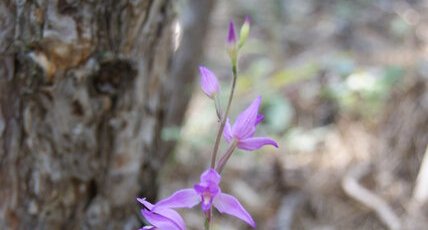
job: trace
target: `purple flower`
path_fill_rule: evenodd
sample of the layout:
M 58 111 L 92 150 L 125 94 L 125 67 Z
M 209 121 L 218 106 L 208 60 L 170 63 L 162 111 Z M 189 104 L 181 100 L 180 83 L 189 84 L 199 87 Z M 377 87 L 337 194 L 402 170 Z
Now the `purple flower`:
M 227 40 L 229 44 L 235 44 L 236 42 L 236 36 L 235 27 L 233 21 L 230 21 L 229 25 L 228 36 L 228 40 Z
M 185 230 L 186 228 L 185 223 L 181 216 L 175 211 L 167 207 L 163 207 L 151 204 L 151 203 L 145 200 L 145 198 L 136 198 L 144 207 L 141 211 L 142 215 L 143 215 L 147 222 L 148 222 L 153 226 L 145 226 L 139 230 Z
M 217 79 L 214 73 L 207 68 L 203 66 L 200 66 L 199 69 L 201 75 L 200 84 L 203 91 L 208 97 L 212 98 L 220 91 L 220 87 Z
M 257 113 L 261 102 L 261 97 L 259 96 L 254 100 L 248 108 L 238 115 L 235 122 L 232 127 L 228 118 L 227 120 L 223 134 L 227 142 L 237 141 L 236 142 L 239 149 L 252 151 L 260 148 L 265 145 L 272 145 L 278 148 L 278 144 L 273 139 L 266 137 L 253 137 L 257 125 L 264 119 L 263 115 Z
M 236 198 L 228 194 L 221 192 L 219 185 L 221 177 L 214 169 L 208 169 L 201 175 L 200 182 L 194 186 L 194 188 L 183 189 L 176 192 L 169 197 L 160 201 L 156 205 L 156 207 L 164 207 L 168 209 L 173 208 L 191 208 L 200 203 L 201 203 L 202 211 L 207 215 L 213 206 L 221 213 L 225 213 L 236 217 L 244 221 L 254 228 L 256 225 L 250 214 L 247 212 Z

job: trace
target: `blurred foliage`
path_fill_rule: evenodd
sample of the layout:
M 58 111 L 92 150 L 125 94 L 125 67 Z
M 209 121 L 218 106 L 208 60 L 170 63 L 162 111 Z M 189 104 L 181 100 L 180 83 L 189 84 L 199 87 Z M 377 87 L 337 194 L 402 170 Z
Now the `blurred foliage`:
M 404 71 L 402 68 L 391 66 L 387 66 L 389 67 L 366 70 L 355 71 L 341 79 L 343 80 L 330 85 L 327 90 L 326 95 L 336 100 L 340 106 L 340 108 L 346 112 L 369 119 L 376 115 L 383 108 L 382 106 L 389 95 L 392 88 L 400 79 L 404 75 Z
M 313 63 L 309 63 L 302 66 L 297 67 L 287 68 L 278 72 L 274 74 L 270 81 L 271 83 L 271 87 L 274 87 L 278 89 L 287 86 L 288 84 L 297 83 L 295 82 L 306 80 L 312 77 L 315 77 L 315 75 L 319 70 L 319 65 Z
M 263 113 L 266 114 L 266 123 L 269 129 L 274 133 L 278 133 L 278 134 L 283 132 L 292 124 L 292 120 L 294 116 L 294 110 L 292 106 L 289 101 L 277 94 L 272 95 L 274 96 L 269 97 L 266 104 L 262 109 Z

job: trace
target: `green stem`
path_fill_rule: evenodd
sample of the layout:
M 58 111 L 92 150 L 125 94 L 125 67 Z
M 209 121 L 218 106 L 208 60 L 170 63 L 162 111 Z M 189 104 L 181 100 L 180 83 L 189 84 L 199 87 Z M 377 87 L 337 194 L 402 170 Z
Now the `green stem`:
M 217 117 L 219 122 L 221 122 L 222 118 L 222 112 L 223 114 L 222 110 L 220 100 L 218 96 L 215 96 L 214 99 L 214 103 L 216 111 Z
M 204 229 L 206 230 L 210 230 L 210 221 L 209 223 L 208 219 L 206 219 L 204 225 Z
M 225 166 L 227 162 L 233 153 L 234 150 L 236 149 L 237 143 L 236 141 L 233 141 L 226 152 L 225 153 L 219 161 L 219 162 L 217 166 L 216 171 L 220 174 Z
M 215 168 L 216 159 L 219 146 L 221 138 L 229 112 L 231 104 L 235 89 L 236 85 L 237 77 L 237 67 L 235 63 L 232 67 L 233 79 L 231 90 L 229 96 L 228 102 L 225 113 L 222 117 L 220 126 L 217 134 L 213 151 L 211 161 L 211 168 Z
M 205 230 L 209 230 L 211 229 L 212 221 L 212 210 L 210 209 L 206 217 L 204 224 L 204 228 Z

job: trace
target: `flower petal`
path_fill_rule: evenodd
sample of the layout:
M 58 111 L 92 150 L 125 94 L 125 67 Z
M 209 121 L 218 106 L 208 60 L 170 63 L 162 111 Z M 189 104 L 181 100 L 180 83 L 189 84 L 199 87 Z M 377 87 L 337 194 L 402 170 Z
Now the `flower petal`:
M 267 137 L 251 137 L 253 138 L 249 138 L 242 140 L 239 141 L 237 146 L 239 149 L 251 151 L 259 149 L 265 145 L 272 145 L 278 148 L 278 145 L 275 140 L 272 139 Z
M 225 213 L 236 217 L 244 221 L 254 228 L 255 228 L 256 225 L 250 214 L 247 212 L 236 198 L 228 194 L 223 193 L 219 193 L 214 199 L 213 204 L 220 213 Z
M 201 75 L 200 84 L 203 91 L 208 97 L 213 98 L 214 95 L 220 91 L 220 87 L 217 78 L 213 72 L 207 68 L 203 66 L 200 66 L 199 69 Z
M 256 126 L 261 122 L 264 120 L 264 115 L 262 114 L 258 114 L 256 118 L 255 125 Z
M 259 107 L 261 103 L 261 97 L 259 96 L 252 102 L 250 106 L 241 113 L 237 117 L 232 129 L 235 138 L 239 139 L 244 139 L 250 137 L 254 134 L 255 130 L 255 126 L 257 118 L 258 112 Z
M 138 229 L 141 230 L 154 230 L 157 228 L 153 226 L 143 226 L 145 227 Z
M 170 224 L 176 225 L 181 229 L 185 229 L 185 225 L 184 221 L 180 215 L 175 211 L 171 209 L 165 207 L 154 205 L 149 202 L 144 198 L 137 198 L 137 200 L 146 208 L 141 211 L 142 214 L 146 219 L 149 223 L 161 229 L 163 229 L 158 226 L 160 220 L 162 223 L 163 221 L 170 222 L 165 224 L 166 225 L 172 225 Z M 146 226 L 148 227 L 142 229 L 155 229 L 153 228 L 149 228 L 149 226 Z M 152 219 L 156 222 L 152 222 L 148 219 Z M 150 213 L 154 213 L 155 214 L 150 214 Z M 148 218 L 145 217 L 148 215 Z
M 137 198 L 138 201 L 142 204 L 143 204 L 143 206 L 147 209 L 151 210 L 152 209 L 154 205 L 147 201 L 146 202 L 146 198 Z
M 152 210 L 158 210 L 158 208 L 191 208 L 198 204 L 201 200 L 200 196 L 198 195 L 194 189 L 190 188 L 188 189 L 183 189 L 176 192 L 170 196 L 156 203 L 154 209 Z
M 167 218 L 171 221 L 175 223 L 177 225 L 182 229 L 186 229 L 186 226 L 184 221 L 180 214 L 176 211 L 172 209 L 168 208 L 161 208 L 163 207 L 158 208 L 154 207 L 155 211 L 151 211 L 153 212 Z
M 160 214 L 144 209 L 141 212 L 147 222 L 159 229 L 183 230 L 187 229 L 186 228 L 184 224 L 184 221 L 179 214 L 175 211 L 171 209 L 168 209 L 162 210 L 162 213 L 167 215 L 164 215 Z
M 224 131 L 223 134 L 227 142 L 230 143 L 233 138 L 232 128 L 230 122 L 229 118 L 227 118 L 225 125 Z
M 203 173 L 200 178 L 202 184 L 203 183 L 210 183 L 219 184 L 221 179 L 221 177 L 214 169 L 210 168 Z

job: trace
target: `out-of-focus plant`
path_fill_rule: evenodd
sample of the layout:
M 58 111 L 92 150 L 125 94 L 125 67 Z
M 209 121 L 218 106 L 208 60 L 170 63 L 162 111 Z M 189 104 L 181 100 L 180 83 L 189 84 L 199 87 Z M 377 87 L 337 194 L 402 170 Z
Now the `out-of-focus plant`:
M 364 118 L 370 118 L 377 114 L 382 108 L 383 103 L 388 96 L 392 88 L 400 79 L 404 73 L 402 68 L 391 66 L 382 69 L 364 70 L 354 72 L 347 76 L 341 81 L 329 87 L 330 96 L 334 98 L 345 112 L 351 113 Z

